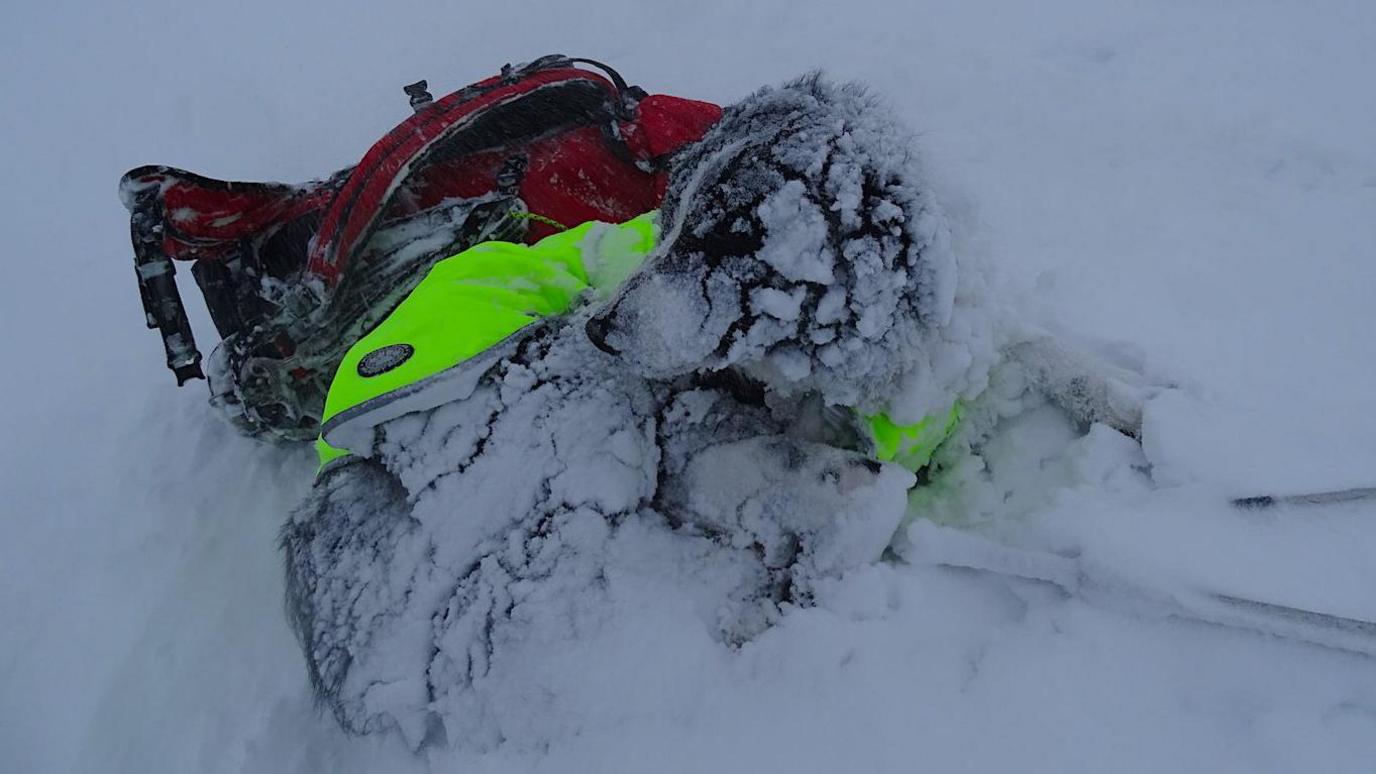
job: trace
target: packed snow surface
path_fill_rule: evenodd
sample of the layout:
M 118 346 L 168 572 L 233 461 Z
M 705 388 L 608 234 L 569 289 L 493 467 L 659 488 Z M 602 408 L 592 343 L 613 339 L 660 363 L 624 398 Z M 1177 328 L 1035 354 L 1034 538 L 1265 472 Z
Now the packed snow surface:
M 645 4 L 618 1 L 601 6 L 263 4 L 6 7 L 0 33 L 5 232 L 11 260 L 0 311 L 5 326 L 0 578 L 0 769 L 8 771 L 332 772 L 369 771 L 1370 771 L 1376 758 L 1376 660 L 1345 651 L 1162 615 L 1157 601 L 1126 594 L 1067 595 L 1059 586 L 922 564 L 922 540 L 955 523 L 1030 552 L 1051 552 L 1128 585 L 1249 595 L 1356 620 L 1376 618 L 1376 510 L 1371 503 L 1239 513 L 1226 498 L 1376 485 L 1376 362 L 1371 295 L 1376 286 L 1376 104 L 1367 81 L 1376 69 L 1376 11 L 1367 3 L 918 2 Z M 648 89 L 728 103 L 814 68 L 864 81 L 910 125 L 950 224 L 952 254 L 999 268 L 1010 314 L 1178 388 L 1147 402 L 1141 447 L 1100 426 L 1084 435 L 1010 384 L 998 440 L 973 454 L 955 444 L 951 470 L 887 560 L 817 580 L 811 607 L 781 610 L 742 642 L 721 635 L 722 609 L 702 607 L 751 568 L 692 561 L 693 544 L 632 523 L 612 537 L 572 512 L 558 525 L 561 551 L 595 551 L 619 571 L 601 579 L 568 574 L 565 585 L 595 593 L 532 600 L 532 610 L 568 616 L 515 643 L 468 731 L 482 743 L 435 745 L 416 755 L 402 733 L 350 736 L 314 705 L 306 667 L 284 610 L 278 532 L 313 480 L 310 450 L 270 448 L 239 437 L 215 418 L 199 385 L 176 390 L 155 335 L 143 329 L 115 181 L 130 166 L 163 161 L 225 178 L 306 180 L 348 165 L 409 110 L 398 86 L 426 76 L 434 92 L 552 50 L 604 59 Z M 828 258 L 800 249 L 774 266 L 803 280 L 824 276 Z M 759 314 L 786 321 L 795 302 L 786 290 L 755 299 Z M 760 214 L 767 221 L 800 204 L 782 197 Z M 213 330 L 205 316 L 193 320 L 206 350 Z M 612 496 L 567 490 L 569 500 Z

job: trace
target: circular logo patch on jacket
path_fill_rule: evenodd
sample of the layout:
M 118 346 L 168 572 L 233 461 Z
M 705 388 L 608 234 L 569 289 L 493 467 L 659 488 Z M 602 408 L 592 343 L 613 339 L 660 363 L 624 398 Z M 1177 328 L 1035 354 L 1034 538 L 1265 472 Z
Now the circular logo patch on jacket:
M 413 356 L 415 350 L 412 345 L 402 343 L 385 346 L 369 353 L 360 360 L 357 366 L 357 371 L 360 376 L 367 377 L 374 377 L 392 370 L 401 365 Z

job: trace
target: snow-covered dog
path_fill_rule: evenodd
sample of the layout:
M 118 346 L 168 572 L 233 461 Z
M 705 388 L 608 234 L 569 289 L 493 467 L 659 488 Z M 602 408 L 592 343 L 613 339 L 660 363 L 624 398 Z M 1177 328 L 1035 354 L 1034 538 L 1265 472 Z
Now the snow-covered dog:
M 358 733 L 398 728 L 413 745 L 446 739 L 481 745 L 505 739 L 516 720 L 503 714 L 501 695 L 517 689 L 556 694 L 527 675 L 537 654 L 565 649 L 615 618 L 616 599 L 658 574 L 693 593 L 704 626 L 725 642 L 749 638 L 777 617 L 784 603 L 805 604 L 815 581 L 879 558 L 904 514 L 912 472 L 871 460 L 857 415 L 881 411 L 908 422 L 982 393 L 1000 348 L 975 275 L 964 276 L 948 246 L 940 213 L 913 166 L 904 132 L 861 90 L 811 77 L 757 93 L 730 109 L 705 140 L 680 160 L 662 212 L 660 247 L 610 302 L 526 327 L 485 360 L 464 398 L 377 426 L 373 456 L 337 467 L 322 478 L 283 530 L 289 606 L 318 694 L 345 727 Z
M 374 455 L 337 468 L 321 480 L 285 529 L 289 605 L 317 690 L 346 727 L 362 732 L 398 727 L 412 741 L 456 737 L 479 742 L 502 732 L 484 692 L 499 690 L 501 678 L 492 676 L 525 648 L 571 640 L 602 617 L 628 540 L 641 563 L 658 554 L 657 568 L 703 589 L 705 624 L 726 641 L 746 638 L 773 619 L 781 602 L 805 602 L 812 580 L 879 557 L 901 517 L 912 473 L 873 461 L 855 447 L 853 427 L 818 420 L 800 389 L 781 390 L 702 358 L 668 379 L 650 379 L 595 348 L 585 333 L 590 308 L 528 328 L 506 343 L 466 398 L 380 425 Z M 774 138 L 757 132 L 780 119 L 780 100 L 793 101 L 795 133 L 861 118 L 859 92 L 832 89 L 813 79 L 745 101 L 722 124 L 756 147 Z M 849 269 L 875 257 L 836 254 L 826 277 L 797 263 L 822 286 L 856 289 L 867 304 L 890 304 L 881 327 L 920 326 L 923 306 L 900 287 L 917 276 L 891 277 L 867 286 L 868 269 Z M 879 207 L 895 227 L 922 215 L 913 183 L 894 178 L 882 200 L 856 201 L 852 208 Z M 670 198 L 667 221 L 717 201 L 698 198 L 702 180 L 689 174 Z M 646 306 L 637 327 L 665 341 L 694 328 L 672 314 L 651 315 Z M 873 353 L 847 344 L 850 357 L 869 357 L 878 375 L 883 354 L 901 356 L 903 342 L 894 335 L 862 337 Z M 928 242 L 902 237 L 885 258 L 917 271 Z M 880 327 L 876 317 L 836 311 L 831 327 L 848 343 L 856 327 Z M 876 397 L 883 387 L 833 379 L 827 391 Z M 870 159 L 855 158 L 848 169 L 860 196 Z M 785 290 L 772 300 L 761 284 L 757 301 L 784 316 Z M 779 200 L 776 237 L 789 240 L 787 200 Z M 687 245 L 672 233 L 662 240 L 667 256 Z M 733 308 L 742 323 L 757 310 L 748 304 Z M 638 301 L 623 295 L 614 308 L 625 313 Z M 778 244 L 771 260 L 784 261 L 789 244 Z M 666 271 L 657 259 L 638 276 Z M 758 338 L 765 331 L 753 322 L 743 330 Z
M 814 394 L 828 405 L 895 413 L 911 422 L 980 390 L 995 356 L 991 317 L 978 298 L 984 278 L 961 271 L 950 248 L 944 219 L 914 160 L 906 133 L 858 85 L 834 86 L 813 75 L 776 90 L 765 90 L 729 110 L 721 122 L 680 160 L 663 209 L 664 246 L 588 326 L 591 338 L 650 379 L 730 368 L 758 381 L 779 397 Z
M 990 304 L 984 273 L 955 261 L 941 210 L 915 162 L 906 134 L 859 85 L 835 86 L 813 75 L 776 90 L 764 90 L 731 109 L 706 138 L 683 153 L 663 209 L 665 245 L 588 326 L 590 339 L 648 378 L 663 379 L 706 370 L 731 369 L 759 382 L 774 396 L 816 395 L 825 404 L 868 412 L 887 411 L 896 421 L 911 421 L 983 395 L 995 365 L 1012 362 L 1028 381 L 1082 423 L 1105 422 L 1130 435 L 1137 436 L 1142 395 L 1135 387 L 1135 375 L 1006 318 Z

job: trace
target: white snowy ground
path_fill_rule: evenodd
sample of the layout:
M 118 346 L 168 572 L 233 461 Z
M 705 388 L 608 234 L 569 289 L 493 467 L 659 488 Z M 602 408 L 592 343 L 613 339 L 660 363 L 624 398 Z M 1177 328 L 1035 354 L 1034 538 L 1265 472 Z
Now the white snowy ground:
M 349 739 L 312 708 L 299 651 L 284 622 L 275 531 L 312 476 L 308 451 L 257 447 L 215 421 L 200 385 L 175 390 L 154 333 L 143 331 L 116 179 L 129 166 L 160 161 L 230 178 L 304 180 L 350 164 L 407 110 L 399 85 L 426 76 L 437 92 L 479 78 L 503 63 L 555 50 L 605 59 L 648 88 L 725 102 L 814 66 L 873 83 L 916 129 L 968 250 L 983 252 L 1032 293 L 1036 313 L 1086 335 L 1129 340 L 1191 389 L 1152 408 L 1148 451 L 1160 489 L 1142 488 L 1103 438 L 1076 444 L 1004 505 L 1026 512 L 994 530 L 1033 544 L 1071 550 L 1131 577 L 1183 579 L 1238 591 L 1258 589 L 1350 616 L 1376 616 L 1376 506 L 1239 516 L 1219 504 L 1222 496 L 1376 484 L 1376 145 L 1376 7 L 1368 2 L 866 2 L 618 2 L 530 4 L 154 3 L 8 3 L 0 12 L 0 224 L 5 235 L 0 473 L 0 770 L 153 772 L 546 771 L 1376 771 L 1376 659 L 1161 617 L 972 573 L 887 563 L 837 581 L 820 602 L 734 653 L 707 638 L 670 583 L 621 600 L 620 627 L 548 660 L 550 690 L 529 693 L 527 725 L 497 750 L 412 756 L 396 739 Z M 1015 460 L 1056 439 L 1032 426 Z

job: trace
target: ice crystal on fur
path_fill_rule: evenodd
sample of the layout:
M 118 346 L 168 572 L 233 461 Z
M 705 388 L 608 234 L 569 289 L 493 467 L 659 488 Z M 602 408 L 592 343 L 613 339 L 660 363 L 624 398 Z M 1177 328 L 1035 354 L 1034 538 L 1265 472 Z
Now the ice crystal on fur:
M 943 216 L 902 129 L 880 102 L 855 85 L 835 85 L 814 74 L 777 88 L 765 88 L 727 110 L 722 122 L 679 160 L 664 207 L 665 239 L 646 270 L 629 282 L 616 302 L 600 316 L 608 345 L 649 377 L 663 378 L 698 369 L 738 368 L 782 395 L 818 393 L 829 403 L 874 411 L 889 409 L 911 422 L 983 387 L 994 353 L 991 319 L 978 295 L 984 280 L 956 264 Z

